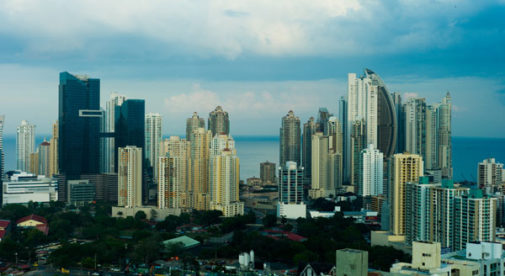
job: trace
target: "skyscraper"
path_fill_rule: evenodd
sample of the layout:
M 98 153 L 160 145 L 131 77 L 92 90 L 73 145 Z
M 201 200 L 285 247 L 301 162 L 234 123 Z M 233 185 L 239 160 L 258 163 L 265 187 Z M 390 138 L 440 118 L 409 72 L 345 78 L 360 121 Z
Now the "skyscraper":
M 377 196 L 383 194 L 383 154 L 370 143 L 367 148 L 361 151 L 360 167 L 358 191 L 358 194 L 364 196 Z
M 157 172 L 158 186 L 158 208 L 162 209 L 169 208 L 180 208 L 180 187 L 175 179 L 176 175 L 175 161 L 174 158 L 163 156 L 158 158 Z
M 47 177 L 50 177 L 50 143 L 48 142 L 44 139 L 44 141 L 39 145 L 38 152 L 38 159 L 39 157 L 38 163 L 39 167 L 38 169 L 38 173 Z
M 425 155 L 423 158 L 425 162 L 425 170 L 435 170 L 439 169 L 438 162 L 439 157 L 438 154 L 438 142 L 439 134 L 437 105 L 427 105 L 425 115 L 425 139 L 424 137 L 425 145 L 424 144 L 425 151 Z
M 316 132 L 312 137 L 312 171 L 311 188 L 309 192 L 309 196 L 314 199 L 322 197 L 326 197 L 331 194 L 335 195 L 335 187 L 332 185 L 335 183 L 330 183 L 329 152 L 329 137 L 325 135 L 321 132 Z
M 393 100 L 395 106 L 397 122 L 398 129 L 397 132 L 397 141 L 396 146 L 395 153 L 403 153 L 405 150 L 405 116 L 404 107 L 402 104 L 402 99 L 400 93 L 396 92 L 394 92 L 391 96 Z
M 441 103 L 438 108 L 438 128 L 439 126 L 438 135 L 438 165 L 442 171 L 442 176 L 449 179 L 453 179 L 452 156 L 452 136 L 451 132 L 452 122 L 452 114 L 451 116 L 452 108 L 451 97 L 448 91 L 446 95 L 443 99 Z
M 392 187 L 389 187 L 389 194 L 388 199 L 390 206 L 390 217 L 392 220 L 391 225 L 391 232 L 395 235 L 405 235 L 406 231 L 406 183 L 409 182 L 417 183 L 419 181 L 419 177 L 423 176 L 423 161 L 421 155 L 411 154 L 395 154 L 393 157 L 393 172 L 391 177 L 393 178 L 391 182 Z
M 96 174 L 99 170 L 99 141 L 100 119 L 103 115 L 100 109 L 100 80 L 83 76 L 69 74 L 68 72 L 60 72 L 59 97 L 59 127 L 58 160 L 60 173 L 65 174 L 67 179 L 77 179 L 80 174 Z
M 260 178 L 262 182 L 263 185 L 271 185 L 276 184 L 276 164 L 268 161 L 260 163 Z
M 405 142 L 406 140 L 405 150 L 410 153 L 417 154 L 422 156 L 426 156 L 426 112 L 427 106 L 424 98 L 409 98 L 406 103 L 404 108 L 405 112 Z
M 188 118 L 186 122 L 186 139 L 189 141 L 191 141 L 191 135 L 193 132 L 195 130 L 199 128 L 205 128 L 205 123 L 204 119 L 199 117 L 197 113 L 198 112 L 194 112 L 191 118 Z
M 159 157 L 160 151 L 160 146 L 162 139 L 161 115 L 157 113 L 150 113 L 145 115 L 145 157 L 147 160 L 148 164 L 153 170 L 153 175 L 156 183 L 157 181 L 157 162 Z
M 211 130 L 213 138 L 216 134 L 224 134 L 229 135 L 230 131 L 230 125 L 228 112 L 224 111 L 221 106 L 217 106 L 214 111 L 213 111 L 209 113 L 208 124 L 208 129 Z
M 279 196 L 278 195 L 277 217 L 284 217 L 293 219 L 306 216 L 306 206 L 304 203 L 304 197 L 303 186 L 304 182 L 303 177 L 303 167 L 298 167 L 297 163 L 288 160 L 284 165 L 279 167 L 279 180 L 278 178 L 279 185 L 278 190 Z
M 312 163 L 312 135 L 316 133 L 317 129 L 317 125 L 314 119 L 314 117 L 310 117 L 308 121 L 303 124 L 302 150 L 302 165 L 304 168 L 304 181 L 306 186 L 311 185 Z
M 503 180 L 504 164 L 496 162 L 495 158 L 489 158 L 484 160 L 478 164 L 477 175 L 477 185 L 481 188 L 487 188 L 491 191 L 495 190 L 502 184 Z
M 135 146 L 119 147 L 118 154 L 118 206 L 133 208 L 142 206 L 142 168 L 143 156 L 141 148 Z
M 212 134 L 210 130 L 207 131 L 203 128 L 198 128 L 191 133 L 191 148 L 190 152 L 191 160 L 191 184 L 189 189 L 191 201 L 190 206 L 195 209 L 200 210 L 207 210 L 209 207 L 209 177 L 208 179 L 209 167 L 208 165 L 210 152 L 210 143 L 212 138 Z
M 224 216 L 229 217 L 239 215 L 243 215 L 244 211 L 244 204 L 239 201 L 240 162 L 237 156 L 233 138 L 224 134 L 214 136 L 211 143 L 211 152 L 209 164 L 210 196 L 210 209 L 222 211 Z
M 360 171 L 359 170 L 359 163 L 361 151 L 366 148 L 367 144 L 366 143 L 366 122 L 363 120 L 356 120 L 358 121 L 351 122 L 352 126 L 351 131 L 350 148 L 352 151 L 350 152 L 351 160 L 350 168 L 351 174 L 350 184 L 357 187 L 358 184 Z
M 294 115 L 294 111 L 290 110 L 287 115 L 282 118 L 282 125 L 280 129 L 280 160 L 279 164 L 283 166 L 289 161 L 295 162 L 297 164 L 301 164 L 301 155 L 300 150 L 301 142 L 301 138 L 300 119 Z
M 170 206 L 179 206 L 173 208 L 191 208 L 190 202 L 193 202 L 190 197 L 191 171 L 190 146 L 190 142 L 177 136 L 170 136 L 170 138 L 163 141 L 162 157 L 170 157 L 173 161 L 173 178 L 170 184 L 171 189 L 175 192 L 173 200 L 174 204 Z
M 58 146 L 59 142 L 58 133 L 59 132 L 58 127 L 58 122 L 53 123 L 52 132 L 52 136 L 49 142 L 50 143 L 49 156 L 49 175 L 47 176 L 51 177 L 59 173 L 58 162 Z
M 348 182 L 350 181 L 350 170 L 347 168 L 350 164 L 350 159 L 349 148 L 348 143 L 350 143 L 350 136 L 348 133 L 349 129 L 348 128 L 348 122 L 347 115 L 348 117 L 347 104 L 347 99 L 343 96 L 337 100 L 337 111 L 338 119 L 341 124 L 342 134 L 342 159 L 343 181 Z
M 105 119 L 105 123 L 104 130 L 106 134 L 103 138 L 104 140 L 104 153 L 102 153 L 103 161 L 102 160 L 103 166 L 102 173 L 112 173 L 117 172 L 116 149 L 116 131 L 119 127 L 120 109 L 122 105 L 126 100 L 125 96 L 115 93 L 111 93 L 109 101 L 108 100 L 106 104 Z
M 35 125 L 29 124 L 27 121 L 23 120 L 20 126 L 17 127 L 17 138 L 16 142 L 17 160 L 17 169 L 26 172 L 30 170 L 30 154 L 35 153 Z
M 326 107 L 320 107 L 318 112 L 317 125 L 317 130 L 318 132 L 322 132 L 324 135 L 328 135 L 327 126 L 328 121 L 332 114 L 331 115 Z

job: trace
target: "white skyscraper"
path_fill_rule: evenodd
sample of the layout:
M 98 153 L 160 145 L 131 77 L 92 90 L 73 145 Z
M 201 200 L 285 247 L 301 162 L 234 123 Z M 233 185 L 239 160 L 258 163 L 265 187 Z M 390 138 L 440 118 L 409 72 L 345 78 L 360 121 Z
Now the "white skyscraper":
M 157 182 L 157 176 L 158 178 L 157 169 L 157 161 L 160 155 L 160 145 L 162 141 L 162 132 L 161 128 L 162 122 L 160 113 L 148 113 L 145 117 L 145 158 L 148 160 L 149 164 L 153 169 L 153 174 L 155 182 Z
M 367 128 L 366 130 L 367 144 L 377 145 L 377 115 L 378 93 L 378 87 L 373 83 L 371 78 L 367 76 L 357 78 L 355 73 L 348 73 L 348 119 L 347 117 L 350 126 L 352 122 L 364 119 L 366 122 Z
M 142 163 L 143 157 L 141 148 L 133 146 L 129 146 L 118 149 L 118 206 L 128 207 L 130 208 L 142 206 Z
M 125 96 L 114 93 L 110 94 L 110 100 L 106 102 L 105 123 L 105 132 L 111 134 L 115 133 L 116 129 L 116 123 L 119 117 L 119 113 L 120 107 L 126 99 Z M 105 137 L 104 142 L 105 146 L 104 147 L 102 172 L 105 173 L 111 173 L 115 172 L 115 139 L 112 137 Z
M 17 131 L 17 169 L 23 171 L 28 171 L 30 164 L 30 154 L 35 153 L 35 125 L 28 124 L 28 121 L 23 120 L 20 126 L 18 126 Z
M 361 152 L 360 166 L 359 189 L 358 193 L 363 196 L 368 196 L 372 195 L 375 196 L 383 194 L 383 154 L 371 144 L 369 144 L 368 147 Z

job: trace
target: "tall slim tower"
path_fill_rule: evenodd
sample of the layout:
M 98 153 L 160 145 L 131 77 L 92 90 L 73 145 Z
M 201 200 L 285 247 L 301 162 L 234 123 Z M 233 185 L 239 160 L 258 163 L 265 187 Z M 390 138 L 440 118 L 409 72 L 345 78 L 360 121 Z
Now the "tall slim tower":
M 189 195 L 191 180 L 191 173 L 190 146 L 190 142 L 177 136 L 170 136 L 170 139 L 165 139 L 163 143 L 162 156 L 160 159 L 167 156 L 173 160 L 173 178 L 170 183 L 166 183 L 167 179 L 159 180 L 159 185 L 164 182 L 172 191 L 171 195 L 173 200 L 165 200 L 165 202 L 174 202 L 169 204 L 171 206 L 179 206 L 174 208 L 192 208 L 190 204 L 192 201 Z M 165 164 L 171 165 L 168 160 Z M 159 167 L 160 173 L 163 168 Z
M 81 174 L 95 174 L 99 172 L 99 144 L 100 120 L 103 115 L 100 109 L 100 80 L 83 76 L 69 74 L 68 72 L 60 72 L 59 97 L 59 129 L 58 158 L 60 173 L 65 174 L 67 179 L 78 179 Z
M 190 205 L 195 209 L 200 210 L 207 210 L 209 207 L 209 177 L 208 179 L 209 168 L 210 142 L 212 138 L 212 134 L 210 130 L 207 131 L 203 128 L 198 128 L 191 133 L 191 175 L 190 196 L 192 201 Z
M 103 173 L 112 173 L 117 172 L 116 165 L 116 140 L 115 133 L 118 127 L 117 125 L 119 121 L 120 115 L 120 108 L 122 104 L 126 101 L 126 96 L 115 93 L 111 93 L 109 101 L 108 100 L 106 104 L 105 119 L 105 132 L 108 135 L 102 139 L 104 139 L 104 153 L 102 154 L 103 158 Z
M 452 108 L 451 97 L 448 91 L 446 95 L 442 100 L 442 102 L 438 108 L 438 128 L 439 126 L 438 135 L 438 164 L 442 171 L 442 176 L 449 179 L 453 179 L 452 156 L 452 138 L 451 134 L 452 116 Z
M 350 143 L 350 136 L 348 133 L 349 129 L 348 128 L 348 122 L 347 115 L 348 117 L 347 108 L 347 102 L 346 97 L 342 96 L 337 101 L 337 110 L 338 120 L 340 121 L 342 130 L 342 163 L 343 177 L 343 181 L 348 182 L 350 181 L 350 170 L 347 168 L 350 164 L 350 159 L 349 148 L 348 143 Z
M 279 202 L 286 204 L 301 204 L 304 202 L 303 187 L 303 168 L 297 166 L 295 162 L 289 161 L 279 168 Z
M 361 155 L 360 164 L 359 185 L 358 194 L 365 196 L 377 196 L 383 194 L 383 154 L 371 144 L 365 149 L 361 151 Z
M 209 113 L 208 124 L 208 129 L 211 130 L 213 138 L 216 134 L 224 134 L 229 135 L 230 129 L 230 125 L 228 112 L 224 111 L 221 106 L 217 106 L 214 111 L 213 111 Z
M 360 171 L 359 170 L 360 166 L 359 165 L 361 151 L 366 148 L 367 144 L 366 143 L 366 122 L 363 120 L 359 120 L 352 122 L 350 145 L 352 150 L 350 154 L 351 156 L 351 162 L 350 166 L 351 174 L 350 184 L 357 187 L 359 180 Z
M 162 209 L 169 208 L 180 208 L 180 185 L 178 185 L 176 178 L 176 167 L 174 158 L 163 156 L 158 158 L 157 172 L 158 186 L 158 208 Z
M 160 113 L 150 113 L 145 115 L 145 157 L 150 167 L 153 168 L 153 175 L 156 183 L 158 178 L 157 169 L 157 161 L 159 157 L 160 151 L 160 146 L 162 139 L 162 121 Z
M 23 120 L 20 126 L 17 127 L 17 142 L 16 146 L 17 152 L 17 169 L 25 172 L 29 171 L 30 165 L 30 154 L 35 153 L 35 125 L 29 124 L 28 121 Z
M 135 146 L 126 146 L 118 149 L 118 206 L 133 208 L 142 206 L 142 164 L 143 158 L 142 149 Z
M 194 112 L 191 118 L 188 118 L 186 122 L 186 139 L 189 141 L 191 141 L 191 135 L 193 132 L 193 131 L 198 129 L 199 128 L 205 128 L 205 123 L 204 119 L 199 117 L 197 113 L 198 112 Z
M 389 188 L 389 195 L 388 200 L 390 204 L 390 217 L 392 220 L 391 225 L 391 232 L 395 235 L 406 235 L 406 183 L 409 182 L 418 183 L 419 177 L 423 176 L 424 165 L 422 157 L 416 154 L 395 154 L 393 157 L 393 166 L 392 181 L 390 181 L 392 187 Z
M 44 141 L 39 145 L 38 152 L 38 158 L 39 158 L 38 163 L 39 167 L 38 170 L 39 174 L 44 175 L 47 177 L 50 177 L 50 143 L 48 142 L 44 139 Z
M 405 150 L 410 153 L 417 154 L 422 156 L 426 156 L 426 107 L 426 103 L 424 98 L 410 98 L 405 105 L 405 139 L 406 143 Z
M 58 123 L 57 121 L 53 124 L 52 131 L 52 136 L 49 142 L 50 143 L 49 154 L 49 177 L 53 177 L 51 176 L 56 175 L 59 173 L 58 162 L 58 147 L 59 141 L 58 134 L 59 132 L 58 127 Z
M 305 185 L 311 185 L 312 163 L 312 135 L 316 133 L 317 127 L 314 117 L 310 117 L 308 121 L 303 124 L 302 150 L 302 165 L 304 168 L 304 180 L 306 181 Z
M 328 196 L 331 194 L 335 195 L 335 187 L 330 187 L 329 176 L 329 138 L 321 132 L 316 132 L 312 137 L 312 171 L 311 188 L 309 192 L 309 196 L 314 199 Z
M 280 160 L 279 164 L 284 165 L 289 161 L 296 162 L 296 164 L 301 164 L 301 153 L 300 155 L 301 138 L 300 119 L 294 115 L 294 111 L 290 110 L 287 115 L 282 118 L 282 125 L 280 129 Z

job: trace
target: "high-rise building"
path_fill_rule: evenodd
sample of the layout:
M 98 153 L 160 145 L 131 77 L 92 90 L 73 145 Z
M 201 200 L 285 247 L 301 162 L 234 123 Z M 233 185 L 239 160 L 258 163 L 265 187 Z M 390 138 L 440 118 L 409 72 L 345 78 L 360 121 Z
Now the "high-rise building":
M 425 145 L 424 144 L 425 152 L 424 160 L 425 164 L 425 170 L 436 170 L 439 168 L 438 163 L 439 156 L 438 155 L 438 140 L 439 136 L 438 117 L 438 105 L 427 105 L 425 113 L 425 139 L 424 137 Z
M 175 179 L 176 175 L 175 161 L 174 158 L 163 156 L 158 158 L 157 172 L 158 174 L 157 178 L 158 180 L 158 208 L 162 209 L 169 208 L 180 208 L 180 187 Z
M 325 135 L 328 135 L 328 131 L 327 129 L 328 125 L 327 124 L 329 119 L 332 115 L 332 113 L 331 115 L 326 107 L 320 107 L 318 112 L 317 125 L 316 123 L 317 128 L 316 130 L 317 132 L 321 132 Z
M 478 164 L 477 177 L 477 183 L 480 188 L 486 188 L 493 190 L 499 187 L 503 183 L 502 175 L 504 171 L 504 164 L 496 162 L 495 158 L 489 158 L 484 160 Z
M 145 157 L 149 165 L 153 170 L 153 175 L 156 183 L 157 181 L 157 162 L 159 157 L 160 151 L 160 147 L 162 140 L 162 122 L 161 115 L 157 113 L 150 113 L 145 115 Z
M 454 250 L 459 250 L 464 249 L 467 243 L 481 241 L 494 241 L 496 232 L 496 217 L 497 199 L 493 197 L 483 195 L 481 190 L 477 189 L 471 189 L 469 194 L 465 194 L 461 196 L 455 197 L 454 212 L 455 219 L 454 223 L 455 227 L 453 236 L 454 238 Z
M 244 204 L 239 201 L 240 164 L 237 156 L 233 138 L 225 134 L 215 135 L 211 144 L 211 152 L 209 164 L 210 196 L 210 210 L 218 210 L 222 212 L 224 216 L 229 217 L 244 214 Z
M 205 128 L 205 121 L 204 119 L 199 117 L 197 113 L 198 112 L 194 112 L 191 118 L 188 118 L 186 122 L 186 139 L 189 141 L 191 141 L 191 135 L 193 132 L 193 131 L 198 129 L 199 128 Z
M 212 138 L 212 134 L 210 130 L 207 131 L 203 128 L 198 128 L 191 133 L 191 148 L 190 152 L 191 168 L 191 185 L 189 185 L 189 190 L 191 201 L 190 206 L 195 209 L 200 210 L 207 210 L 209 207 L 209 179 L 208 177 L 209 169 L 210 143 Z
M 36 151 L 35 144 L 35 125 L 29 124 L 27 121 L 23 120 L 20 126 L 17 127 L 17 138 L 16 142 L 17 160 L 17 169 L 26 172 L 30 170 L 30 155 Z
M 351 131 L 350 148 L 352 151 L 350 152 L 351 160 L 350 168 L 351 174 L 350 184 L 356 187 L 358 184 L 360 171 L 359 170 L 359 163 L 361 151 L 366 148 L 367 144 L 366 140 L 366 122 L 363 120 L 359 120 L 357 121 L 351 122 L 352 126 Z
M 402 101 L 401 94 L 397 92 L 395 92 L 391 94 L 392 99 L 395 106 L 397 122 L 397 141 L 396 146 L 395 153 L 401 153 L 405 152 L 405 117 L 404 106 L 402 105 Z
M 276 184 L 276 164 L 272 162 L 267 161 L 265 162 L 260 163 L 260 178 L 263 185 L 271 185 Z
M 117 163 L 116 158 L 117 154 L 116 150 L 116 129 L 117 131 L 120 115 L 120 109 L 122 105 L 126 100 L 126 98 L 124 95 L 120 95 L 116 93 L 111 93 L 109 101 L 108 100 L 106 104 L 105 119 L 104 132 L 107 134 L 103 136 L 104 147 L 104 151 L 102 154 L 103 161 L 102 162 L 102 173 L 113 173 L 118 171 L 116 167 Z
M 290 110 L 287 115 L 282 118 L 282 125 L 280 129 L 280 160 L 279 164 L 283 165 L 289 161 L 296 162 L 296 164 L 301 164 L 301 155 L 300 150 L 301 142 L 301 138 L 300 119 L 294 115 L 294 111 Z
M 58 122 L 53 123 L 52 132 L 52 136 L 49 142 L 50 143 L 49 154 L 49 175 L 47 176 L 51 177 L 59 173 L 58 162 L 58 145 L 59 141 L 58 134 L 59 130 L 58 129 Z
M 427 106 L 424 98 L 409 98 L 406 103 L 404 108 L 405 112 L 405 143 L 406 141 L 405 149 L 407 152 L 420 155 L 424 157 L 426 156 L 426 112 Z
M 217 106 L 214 111 L 213 111 L 209 113 L 208 124 L 208 129 L 211 130 L 213 138 L 215 135 L 224 134 L 229 135 L 230 131 L 230 125 L 228 112 L 224 111 L 221 106 Z
M 344 138 L 342 130 L 342 125 L 340 121 L 339 121 L 337 117 L 331 116 L 333 117 L 330 117 L 327 123 L 327 129 L 329 140 L 329 150 L 332 152 L 339 153 L 343 154 L 342 153 L 344 149 Z
M 392 179 L 390 183 L 392 187 L 389 187 L 389 194 L 388 199 L 390 207 L 390 217 L 392 220 L 390 225 L 391 231 L 394 235 L 405 235 L 406 231 L 406 183 L 409 182 L 417 183 L 419 181 L 419 177 L 423 176 L 423 161 L 421 155 L 411 154 L 395 154 L 393 157 L 393 168 Z
M 449 179 L 453 179 L 452 156 L 452 138 L 451 134 L 452 120 L 452 114 L 451 116 L 452 108 L 451 97 L 448 91 L 446 95 L 443 99 L 441 103 L 438 107 L 438 165 L 442 171 L 442 176 Z
M 162 150 L 162 157 L 170 157 L 173 161 L 173 177 L 169 187 L 175 192 L 172 206 L 179 206 L 173 208 L 191 208 L 190 204 L 192 201 L 189 195 L 191 182 L 191 165 L 190 142 L 177 136 L 170 136 L 170 138 L 164 140 Z M 170 166 L 170 161 L 167 161 L 168 165 Z M 171 202 L 165 200 L 164 202 Z
M 317 129 L 317 125 L 314 119 L 314 117 L 310 117 L 308 121 L 303 124 L 302 151 L 302 165 L 304 168 L 304 180 L 306 181 L 305 186 L 311 185 L 312 163 L 312 135 L 316 134 Z
M 365 196 L 377 196 L 383 194 L 383 169 L 384 165 L 383 160 L 383 154 L 371 144 L 365 149 L 363 151 L 362 149 L 360 163 L 359 185 L 358 194 Z
M 59 127 L 58 160 L 60 173 L 65 174 L 67 179 L 77 179 L 80 174 L 96 174 L 99 170 L 99 143 L 100 119 L 103 115 L 100 109 L 100 80 L 83 76 L 69 74 L 68 72 L 60 72 L 59 97 Z
M 27 169 L 29 173 L 36 174 L 34 175 L 39 175 L 39 152 L 37 151 L 32 153 L 31 153 L 29 157 L 29 164 Z
M 343 177 L 343 181 L 348 182 L 350 181 L 350 173 L 348 167 L 350 163 L 350 155 L 348 152 L 348 143 L 350 143 L 350 136 L 348 133 L 347 105 L 347 99 L 343 96 L 337 100 L 337 110 L 338 120 L 341 124 L 342 134 L 342 157 L 343 161 L 342 163 Z
M 312 169 L 311 188 L 309 191 L 309 197 L 315 199 L 322 197 L 326 197 L 331 194 L 335 195 L 335 187 L 330 186 L 329 177 L 329 142 L 329 138 L 322 133 L 324 132 L 316 132 L 312 137 Z
M 44 140 L 39 146 L 38 151 L 38 155 L 39 159 L 38 164 L 39 166 L 38 171 L 40 175 L 44 175 L 47 177 L 51 177 L 50 172 L 50 143 L 48 142 L 44 139 Z
M 278 181 L 279 185 L 278 190 L 279 195 L 278 199 L 277 212 L 277 217 L 285 217 L 289 219 L 296 219 L 300 217 L 305 218 L 306 216 L 306 206 L 304 202 L 304 195 L 303 186 L 304 182 L 303 177 L 303 167 L 298 167 L 296 162 L 289 161 L 285 163 L 285 165 L 279 167 L 279 176 Z
M 3 129 L 5 120 L 5 116 L 4 115 L 0 115 L 0 183 L 1 185 L 1 180 L 3 177 L 5 167 L 4 166 L 5 162 L 4 160 L 5 154 L 4 156 L 3 139 Z M 1 201 L 0 203 L 1 205 Z
M 142 168 L 143 156 L 141 148 L 134 146 L 119 147 L 118 154 L 118 206 L 133 208 L 142 206 Z

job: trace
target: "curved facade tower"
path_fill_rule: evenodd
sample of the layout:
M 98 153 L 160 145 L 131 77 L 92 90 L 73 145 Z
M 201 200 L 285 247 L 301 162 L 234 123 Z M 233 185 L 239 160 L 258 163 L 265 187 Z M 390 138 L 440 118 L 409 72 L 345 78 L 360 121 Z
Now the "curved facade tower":
M 372 85 L 377 86 L 378 91 L 377 112 L 377 148 L 383 153 L 385 158 L 392 156 L 394 154 L 396 146 L 398 127 L 395 105 L 392 98 L 383 81 L 376 73 L 369 69 L 365 69 L 365 73 L 366 77 L 372 80 Z

